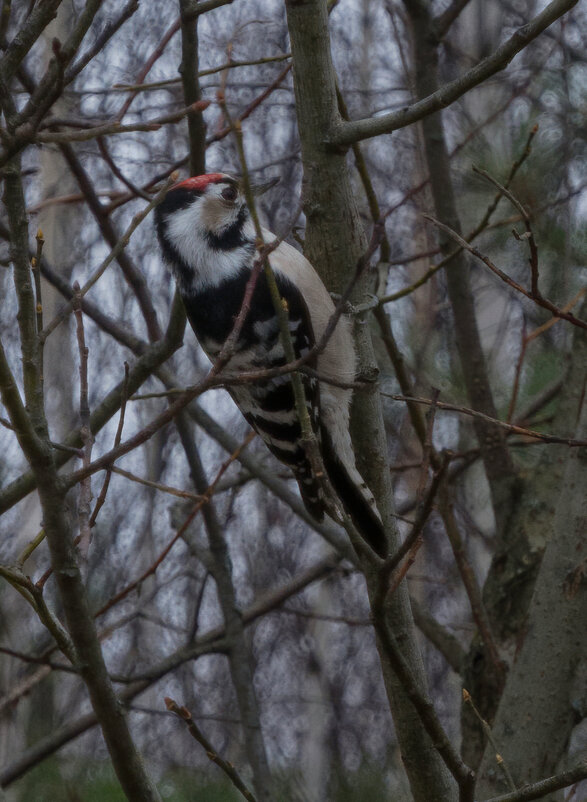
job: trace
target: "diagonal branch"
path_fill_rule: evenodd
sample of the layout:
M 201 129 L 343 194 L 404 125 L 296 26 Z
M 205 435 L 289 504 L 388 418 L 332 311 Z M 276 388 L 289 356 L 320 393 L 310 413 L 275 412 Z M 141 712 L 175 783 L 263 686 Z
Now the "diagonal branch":
M 217 751 L 203 734 L 194 720 L 190 712 L 186 707 L 178 705 L 174 700 L 169 697 L 165 697 L 164 701 L 168 710 L 173 713 L 186 723 L 188 730 L 192 736 L 204 749 L 208 758 L 222 769 L 234 786 L 248 802 L 256 802 L 256 798 L 244 782 L 234 766 L 219 755 Z
M 461 248 L 469 252 L 485 265 L 505 283 L 535 303 L 551 312 L 553 317 L 563 319 L 582 329 L 587 329 L 587 322 L 564 310 L 543 297 L 539 292 L 537 295 L 534 291 L 526 289 L 496 266 L 492 261 L 475 247 L 471 245 L 456 232 L 448 226 L 429 215 L 425 214 L 423 216 L 454 240 Z
M 587 778 L 587 760 L 582 760 L 570 769 L 561 773 L 525 786 L 515 791 L 488 799 L 487 802 L 529 802 L 533 800 L 543 799 L 546 795 L 570 786 Z
M 153 685 L 157 681 L 188 661 L 195 660 L 202 655 L 225 650 L 226 646 L 225 639 L 226 631 L 224 626 L 218 626 L 202 635 L 196 640 L 180 648 L 153 666 L 135 680 L 119 694 L 120 701 L 126 704 Z M 96 713 L 90 712 L 64 725 L 36 743 L 15 760 L 0 771 L 0 787 L 5 788 L 27 773 L 30 769 L 68 743 L 97 724 Z M 248 626 L 270 611 L 276 609 L 293 596 L 299 593 L 311 584 L 331 575 L 337 568 L 341 558 L 331 553 L 301 574 L 278 587 L 269 591 L 241 612 L 244 626 Z
M 417 102 L 385 115 L 348 122 L 340 119 L 334 124 L 326 137 L 327 143 L 332 146 L 349 146 L 354 142 L 388 133 L 407 126 L 450 105 L 466 93 L 509 65 L 513 58 L 546 29 L 574 6 L 579 0 L 554 0 L 530 22 L 520 28 L 490 56 L 482 61 L 462 76 L 446 84 Z
M 35 4 L 27 20 L 18 33 L 9 44 L 0 63 L 0 79 L 6 84 L 12 78 L 21 63 L 44 29 L 56 15 L 62 0 L 47 0 L 44 2 Z

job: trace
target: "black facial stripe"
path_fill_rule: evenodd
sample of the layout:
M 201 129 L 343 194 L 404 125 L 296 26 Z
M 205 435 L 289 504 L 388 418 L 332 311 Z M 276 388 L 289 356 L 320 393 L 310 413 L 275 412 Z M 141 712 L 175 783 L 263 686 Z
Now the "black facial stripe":
M 226 251 L 234 249 L 243 245 L 250 245 L 251 249 L 250 253 L 254 253 L 254 243 L 249 240 L 244 236 L 243 227 L 248 217 L 248 209 L 243 205 L 239 211 L 236 219 L 232 225 L 227 228 L 219 235 L 209 231 L 206 234 L 207 241 L 210 247 L 216 250 Z

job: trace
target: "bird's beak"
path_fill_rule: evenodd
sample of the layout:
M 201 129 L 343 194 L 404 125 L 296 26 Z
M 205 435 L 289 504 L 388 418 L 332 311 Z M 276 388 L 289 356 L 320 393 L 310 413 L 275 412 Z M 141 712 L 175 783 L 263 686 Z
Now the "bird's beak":
M 276 185 L 280 181 L 280 177 L 274 177 L 268 181 L 260 184 L 251 184 L 251 188 L 253 195 L 258 196 L 262 195 Z

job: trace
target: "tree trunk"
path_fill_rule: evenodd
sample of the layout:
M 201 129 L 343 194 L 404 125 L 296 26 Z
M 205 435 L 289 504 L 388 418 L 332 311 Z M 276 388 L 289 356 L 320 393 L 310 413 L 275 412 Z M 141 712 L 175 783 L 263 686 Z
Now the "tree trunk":
M 329 131 L 338 120 L 334 70 L 331 59 L 326 3 L 322 0 L 311 0 L 302 4 L 290 1 L 286 3 L 294 66 L 294 86 L 304 168 L 304 208 L 307 219 L 306 252 L 330 290 L 339 291 L 347 284 L 367 246 L 349 179 L 345 150 L 325 146 Z M 414 797 L 419 802 L 455 800 L 456 787 L 399 680 L 391 669 L 385 651 L 379 643 L 384 679 L 393 714 L 403 759 Z M 353 436 L 360 469 L 374 493 L 383 518 L 387 525 L 392 549 L 398 547 L 399 539 L 392 517 L 393 507 L 381 408 L 377 389 L 374 385 L 372 390 L 356 393 L 353 406 Z M 394 634 L 418 686 L 425 692 L 426 682 L 420 655 L 417 646 L 405 582 L 396 592 L 386 610 Z M 377 374 L 369 328 L 361 324 L 355 328 L 360 374 L 373 376 Z M 379 587 L 379 571 L 364 565 L 371 602 L 376 595 Z M 357 291 L 359 299 L 366 290 L 365 282 Z

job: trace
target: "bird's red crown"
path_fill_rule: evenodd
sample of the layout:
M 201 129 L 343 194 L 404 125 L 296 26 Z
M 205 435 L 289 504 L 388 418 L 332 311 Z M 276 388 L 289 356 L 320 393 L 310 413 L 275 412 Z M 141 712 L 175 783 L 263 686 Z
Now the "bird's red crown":
M 174 185 L 173 189 L 182 187 L 191 190 L 202 191 L 210 184 L 219 182 L 226 179 L 226 175 L 219 173 L 212 173 L 188 178 Z

